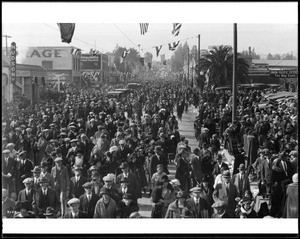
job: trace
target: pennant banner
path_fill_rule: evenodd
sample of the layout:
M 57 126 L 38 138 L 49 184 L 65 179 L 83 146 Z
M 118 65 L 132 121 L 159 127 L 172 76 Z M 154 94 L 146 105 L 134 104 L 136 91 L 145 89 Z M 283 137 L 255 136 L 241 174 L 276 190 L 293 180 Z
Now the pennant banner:
M 181 23 L 173 23 L 173 29 L 172 34 L 176 36 L 178 36 L 180 31 L 180 29 L 182 25 Z
M 130 53 L 130 50 L 126 51 L 124 51 L 122 55 L 122 56 L 124 59 L 127 55 L 128 54 Z
M 148 30 L 149 23 L 140 23 L 140 31 L 143 36 Z
M 81 49 L 78 49 L 72 48 L 71 53 L 73 55 L 79 55 L 81 53 Z
M 74 32 L 75 28 L 75 23 L 57 23 L 61 34 L 61 38 L 62 42 L 69 43 L 71 42 Z
M 100 52 L 99 51 L 95 49 L 95 50 L 92 51 L 92 55 L 94 56 L 99 54 Z
M 162 47 L 162 45 L 158 47 L 158 46 L 155 47 L 156 51 L 157 58 L 159 55 L 159 53 Z

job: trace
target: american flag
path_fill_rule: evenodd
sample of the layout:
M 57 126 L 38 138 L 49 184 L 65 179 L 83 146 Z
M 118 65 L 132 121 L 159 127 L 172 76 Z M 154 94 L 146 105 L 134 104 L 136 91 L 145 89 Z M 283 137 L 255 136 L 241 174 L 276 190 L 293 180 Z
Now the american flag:
M 162 44 L 161 46 L 157 46 L 155 47 L 156 51 L 157 58 L 159 55 L 159 53 L 162 47 Z
M 130 53 L 130 50 L 127 51 L 125 50 L 122 55 L 122 58 L 125 58 L 127 55 L 128 54 Z
M 144 35 L 148 30 L 149 23 L 140 23 L 140 30 L 142 35 Z
M 182 25 L 181 23 L 173 23 L 173 29 L 172 34 L 176 36 L 178 36 L 180 29 Z

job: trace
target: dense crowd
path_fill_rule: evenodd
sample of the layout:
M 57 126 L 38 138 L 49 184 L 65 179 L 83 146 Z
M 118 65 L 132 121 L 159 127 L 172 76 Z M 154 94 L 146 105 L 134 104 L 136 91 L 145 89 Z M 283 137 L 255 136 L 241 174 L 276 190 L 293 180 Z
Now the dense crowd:
M 298 209 L 296 205 L 298 177 L 297 100 L 277 102 L 271 100 L 263 109 L 258 106 L 265 92 L 259 90 L 239 91 L 238 114 L 237 120 L 232 123 L 231 116 L 232 98 L 228 92 L 206 92 L 199 94 L 198 89 L 187 86 L 177 80 L 173 82 L 159 81 L 149 81 L 118 100 L 109 98 L 107 92 L 113 88 L 108 85 L 99 89 L 79 90 L 73 86 L 63 87 L 62 92 L 52 91 L 47 93 L 42 103 L 26 107 L 20 105 L 3 103 L 2 108 L 2 217 L 75 218 L 140 218 L 138 198 L 151 197 L 152 207 L 151 218 L 255 218 L 268 216 L 277 217 L 297 217 Z M 198 112 L 194 126 L 199 146 L 192 150 L 187 139 L 179 134 L 178 123 L 191 104 Z M 258 205 L 250 188 L 251 181 L 259 181 L 259 194 L 264 199 L 269 199 L 270 203 Z M 175 179 L 169 180 L 170 174 L 168 169 L 170 165 L 176 165 Z M 227 160 L 222 152 L 223 147 L 234 157 L 234 163 Z

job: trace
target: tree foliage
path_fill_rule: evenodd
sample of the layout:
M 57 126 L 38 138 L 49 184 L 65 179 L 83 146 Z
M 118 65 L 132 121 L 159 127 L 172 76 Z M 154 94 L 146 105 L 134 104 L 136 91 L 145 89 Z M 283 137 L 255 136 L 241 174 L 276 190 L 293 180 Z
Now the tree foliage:
M 230 85 L 232 81 L 233 67 L 233 58 L 232 47 L 222 45 L 218 47 L 214 47 L 206 54 L 204 54 L 200 60 L 200 68 L 204 73 L 204 74 L 208 73 L 209 81 L 210 85 L 220 86 L 225 85 Z M 237 56 L 237 73 L 238 83 L 244 83 L 247 76 L 249 66 L 243 58 Z M 237 55 L 240 56 L 240 54 Z
M 137 50 L 133 48 L 131 48 L 127 49 L 127 48 L 116 45 L 116 46 L 113 52 L 114 58 L 114 62 L 118 71 L 132 73 L 135 67 L 138 66 L 139 62 L 139 54 Z M 130 51 L 123 60 L 122 62 L 121 59 L 121 58 L 124 51 L 128 51 L 129 49 Z M 126 65 L 126 71 L 125 68 L 125 63 Z M 126 64 L 125 62 L 126 60 Z

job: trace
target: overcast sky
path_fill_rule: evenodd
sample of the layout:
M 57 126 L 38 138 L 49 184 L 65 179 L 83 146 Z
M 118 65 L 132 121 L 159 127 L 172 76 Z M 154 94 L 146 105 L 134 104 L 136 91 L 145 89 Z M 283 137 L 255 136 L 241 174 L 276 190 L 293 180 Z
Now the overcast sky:
M 201 34 L 201 49 L 206 49 L 212 45 L 233 45 L 233 22 L 238 22 L 238 51 L 246 50 L 250 47 L 254 48 L 256 53 L 260 54 L 292 52 L 297 55 L 297 20 L 293 6 L 287 4 L 276 6 L 275 11 L 269 4 L 267 8 L 258 4 L 247 6 L 235 4 L 227 7 L 226 3 L 205 5 L 189 4 L 179 5 L 167 3 L 163 6 L 158 3 L 142 5 L 132 3 L 121 6 L 121 4 L 95 5 L 91 3 L 67 5 L 60 3 L 47 4 L 29 3 L 25 4 L 17 3 L 4 3 L 2 10 L 2 33 L 11 36 L 8 40 L 9 46 L 12 41 L 16 42 L 20 54 L 25 54 L 27 46 L 75 46 L 86 52 L 95 47 L 102 52 L 113 51 L 116 45 L 128 48 L 132 47 L 139 49 L 137 44 L 141 45 L 141 55 L 148 51 L 156 55 L 153 47 L 163 45 L 160 54 L 165 54 L 168 59 L 174 53 L 168 50 L 167 44 L 180 40 L 181 44 L 187 41 L 190 47 L 198 44 L 197 35 Z M 61 42 L 57 22 L 71 22 L 77 23 L 71 44 Z M 172 35 L 172 22 L 182 22 L 182 27 L 178 36 Z M 139 22 L 150 22 L 149 29 L 145 35 L 140 35 Z M 290 6 L 290 11 L 284 10 L 286 6 Z M 6 45 L 3 37 L 2 46 Z

